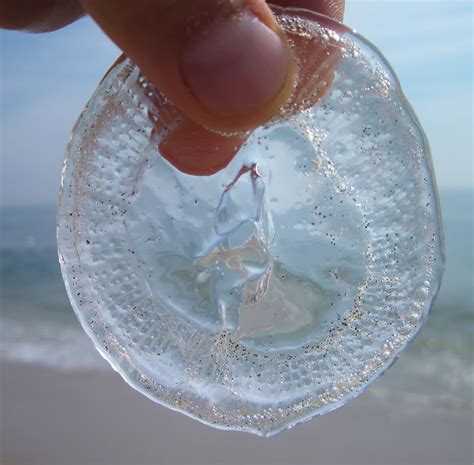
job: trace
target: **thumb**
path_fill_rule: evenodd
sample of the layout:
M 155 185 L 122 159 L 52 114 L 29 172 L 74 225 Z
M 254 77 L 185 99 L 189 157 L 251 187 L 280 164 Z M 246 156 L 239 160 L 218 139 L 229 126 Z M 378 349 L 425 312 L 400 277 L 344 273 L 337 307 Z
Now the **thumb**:
M 117 44 L 140 68 L 143 72 L 186 116 L 199 125 L 218 131 L 238 131 L 250 129 L 271 118 L 286 100 L 291 92 L 296 72 L 296 64 L 285 38 L 265 1 L 261 0 L 133 0 L 81 0 L 82 6 Z

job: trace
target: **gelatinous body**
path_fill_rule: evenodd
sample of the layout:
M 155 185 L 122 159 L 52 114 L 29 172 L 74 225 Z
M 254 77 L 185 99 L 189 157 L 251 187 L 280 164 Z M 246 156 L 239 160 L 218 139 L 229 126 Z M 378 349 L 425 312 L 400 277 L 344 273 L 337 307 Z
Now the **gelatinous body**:
M 217 427 L 269 435 L 334 408 L 353 398 L 389 367 L 424 322 L 440 284 L 444 261 L 437 195 L 427 140 L 389 65 L 367 41 L 324 17 L 299 11 L 280 10 L 277 17 L 300 55 L 301 77 L 290 103 L 275 120 L 242 138 L 243 143 L 227 166 L 211 174 L 198 176 L 180 171 L 159 151 L 180 121 L 177 110 L 142 77 L 139 71 L 128 59 L 115 65 L 98 88 L 75 127 L 66 155 L 58 213 L 58 246 L 63 275 L 76 314 L 101 353 L 132 386 L 154 400 Z

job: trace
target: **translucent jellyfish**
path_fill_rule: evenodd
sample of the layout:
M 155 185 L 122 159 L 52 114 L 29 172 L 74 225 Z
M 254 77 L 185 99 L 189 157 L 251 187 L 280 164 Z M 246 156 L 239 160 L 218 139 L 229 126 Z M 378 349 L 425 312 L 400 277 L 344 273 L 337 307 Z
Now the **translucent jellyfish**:
M 276 10 L 277 17 L 296 53 L 301 75 L 288 105 L 273 120 L 251 132 L 227 166 L 212 173 L 191 174 L 177 168 L 166 154 L 166 140 L 183 123 L 174 105 L 158 92 L 128 59 L 117 62 L 102 81 L 75 126 L 66 152 L 58 210 L 58 247 L 61 266 L 69 297 L 79 320 L 101 354 L 130 385 L 154 401 L 221 429 L 245 430 L 265 437 L 332 410 L 353 398 L 380 376 L 394 361 L 423 325 L 440 285 L 444 262 L 442 230 L 435 181 L 428 143 L 413 110 L 404 97 L 395 74 L 380 52 L 361 36 L 328 18 L 300 10 Z

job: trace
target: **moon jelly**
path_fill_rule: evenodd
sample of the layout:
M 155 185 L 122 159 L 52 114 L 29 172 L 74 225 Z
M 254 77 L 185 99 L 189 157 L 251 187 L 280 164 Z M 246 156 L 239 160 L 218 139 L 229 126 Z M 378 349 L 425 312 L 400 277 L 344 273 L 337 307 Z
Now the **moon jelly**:
M 288 103 L 272 121 L 242 136 L 226 166 L 197 174 L 178 166 L 167 148 L 184 121 L 173 104 L 155 89 L 128 58 L 116 63 L 100 84 L 76 124 L 66 152 L 58 210 L 58 247 L 63 276 L 72 305 L 81 323 L 99 351 L 130 385 L 154 401 L 218 428 L 241 430 L 267 436 L 338 407 L 359 394 L 391 365 L 424 323 L 440 284 L 444 262 L 442 229 L 435 182 L 428 141 L 390 66 L 377 49 L 361 36 L 326 17 L 301 10 L 277 9 L 276 15 L 298 59 L 299 79 Z

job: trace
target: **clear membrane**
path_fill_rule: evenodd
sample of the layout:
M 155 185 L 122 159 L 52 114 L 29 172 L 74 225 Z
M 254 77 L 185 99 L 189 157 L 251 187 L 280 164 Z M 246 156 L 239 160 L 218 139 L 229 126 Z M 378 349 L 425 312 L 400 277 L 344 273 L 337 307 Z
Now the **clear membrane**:
M 129 59 L 116 64 L 101 83 L 76 124 L 66 153 L 58 211 L 58 249 L 64 279 L 74 310 L 99 351 L 131 385 L 155 401 L 217 427 L 269 435 L 333 409 L 357 395 L 390 366 L 423 323 L 439 287 L 444 263 L 441 223 L 429 147 L 419 123 L 401 91 L 398 80 L 380 53 L 361 36 L 322 16 L 300 10 L 279 10 L 276 15 L 295 49 L 305 51 L 298 60 L 309 79 L 297 85 L 291 102 L 273 122 L 254 130 L 227 167 L 210 176 L 194 176 L 179 171 L 160 154 L 159 146 L 174 125 L 159 123 L 177 109 L 155 90 Z

